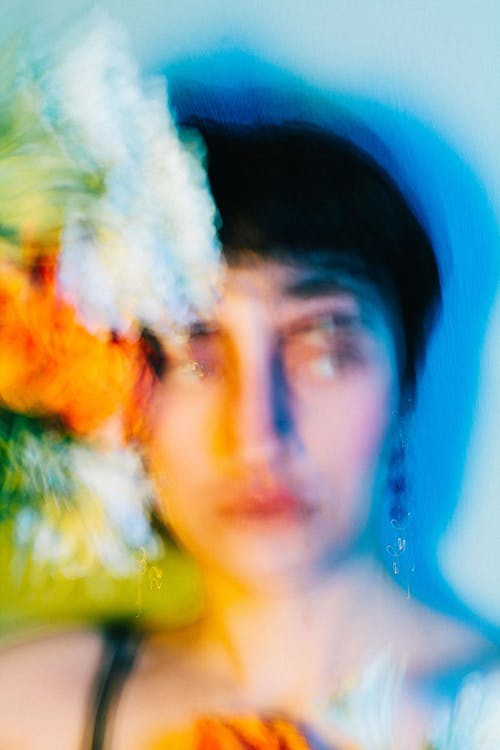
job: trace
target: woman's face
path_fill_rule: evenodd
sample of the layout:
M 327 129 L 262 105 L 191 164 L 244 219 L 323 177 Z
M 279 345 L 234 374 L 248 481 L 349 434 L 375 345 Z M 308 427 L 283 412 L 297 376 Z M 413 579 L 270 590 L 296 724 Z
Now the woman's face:
M 225 290 L 211 321 L 193 329 L 187 342 L 180 344 L 165 343 L 168 359 L 167 372 L 157 386 L 151 402 L 147 454 L 164 515 L 174 534 L 201 564 L 250 586 L 265 586 L 278 582 L 309 581 L 319 570 L 336 563 L 354 546 L 366 524 L 374 496 L 385 473 L 387 440 L 398 404 L 399 386 L 393 323 L 373 288 L 365 282 L 319 278 L 311 270 L 262 261 L 252 267 L 228 269 Z

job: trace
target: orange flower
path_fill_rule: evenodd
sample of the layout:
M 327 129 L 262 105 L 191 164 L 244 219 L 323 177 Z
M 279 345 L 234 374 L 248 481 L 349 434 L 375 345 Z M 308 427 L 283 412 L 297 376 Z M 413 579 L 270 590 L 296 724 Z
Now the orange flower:
M 199 719 L 190 729 L 180 732 L 174 732 L 167 735 L 158 742 L 151 746 L 150 750 L 312 750 L 303 735 L 291 722 L 278 718 L 263 719 L 251 716 L 230 719 L 212 718 Z
M 3 263 L 0 268 L 0 401 L 7 407 L 16 411 L 60 416 L 71 429 L 80 434 L 92 432 L 118 411 L 126 411 L 130 420 L 136 398 L 135 385 L 143 375 L 145 364 L 140 340 L 93 334 L 78 320 L 75 310 L 56 295 L 53 269 L 46 267 L 33 277 L 9 263 Z

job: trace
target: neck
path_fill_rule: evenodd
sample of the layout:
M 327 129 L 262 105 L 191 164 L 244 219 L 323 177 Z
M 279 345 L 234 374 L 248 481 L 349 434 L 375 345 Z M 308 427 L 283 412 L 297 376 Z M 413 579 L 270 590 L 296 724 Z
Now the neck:
M 241 586 L 213 571 L 206 573 L 207 613 L 202 632 L 203 642 L 223 655 L 234 678 L 247 695 L 266 705 L 278 702 L 280 708 L 295 708 L 316 696 L 325 689 L 332 690 L 332 676 L 344 671 L 347 654 L 343 648 L 347 638 L 352 642 L 358 608 L 373 580 L 374 572 L 368 561 L 360 560 L 316 581 L 310 581 L 307 586 L 277 586 L 264 591 Z

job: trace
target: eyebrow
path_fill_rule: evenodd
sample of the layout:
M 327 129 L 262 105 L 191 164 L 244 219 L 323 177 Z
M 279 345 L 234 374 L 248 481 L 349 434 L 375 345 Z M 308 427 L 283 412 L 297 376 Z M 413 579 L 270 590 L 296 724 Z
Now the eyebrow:
M 320 297 L 345 292 L 353 294 L 357 298 L 362 298 L 370 299 L 371 295 L 368 292 L 368 283 L 362 279 L 355 277 L 351 274 L 337 270 L 313 269 L 308 273 L 302 272 L 299 277 L 290 281 L 283 290 L 285 295 L 299 299 L 306 299 L 312 297 Z
M 336 316 L 341 327 L 346 328 L 356 322 L 372 328 L 374 322 L 379 316 L 379 304 L 377 297 L 376 288 L 369 280 L 344 270 L 319 268 L 301 272 L 298 278 L 292 279 L 283 289 L 284 296 L 294 299 L 303 300 L 318 298 L 325 298 L 336 295 L 347 294 L 354 298 L 358 306 L 358 312 L 339 312 Z
M 188 332 L 188 338 L 195 338 L 198 336 L 207 336 L 218 333 L 218 327 L 214 321 L 206 320 L 197 320 L 192 323 L 189 327 Z
M 306 315 L 285 325 L 282 330 L 282 334 L 289 335 L 301 334 L 308 331 L 317 326 L 318 318 L 325 318 L 325 329 L 329 323 L 334 330 L 348 332 L 358 330 L 366 324 L 361 312 L 348 312 L 341 311 L 335 312 L 328 315 Z

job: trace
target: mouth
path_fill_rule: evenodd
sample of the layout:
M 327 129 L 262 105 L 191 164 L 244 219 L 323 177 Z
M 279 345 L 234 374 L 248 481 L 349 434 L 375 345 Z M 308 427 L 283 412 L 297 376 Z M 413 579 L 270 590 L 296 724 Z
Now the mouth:
M 272 523 L 300 523 L 310 520 L 318 511 L 312 503 L 299 498 L 294 494 L 285 489 L 273 490 L 266 489 L 258 492 L 244 493 L 238 495 L 220 507 L 219 513 L 222 518 L 237 522 L 244 522 L 261 524 Z

